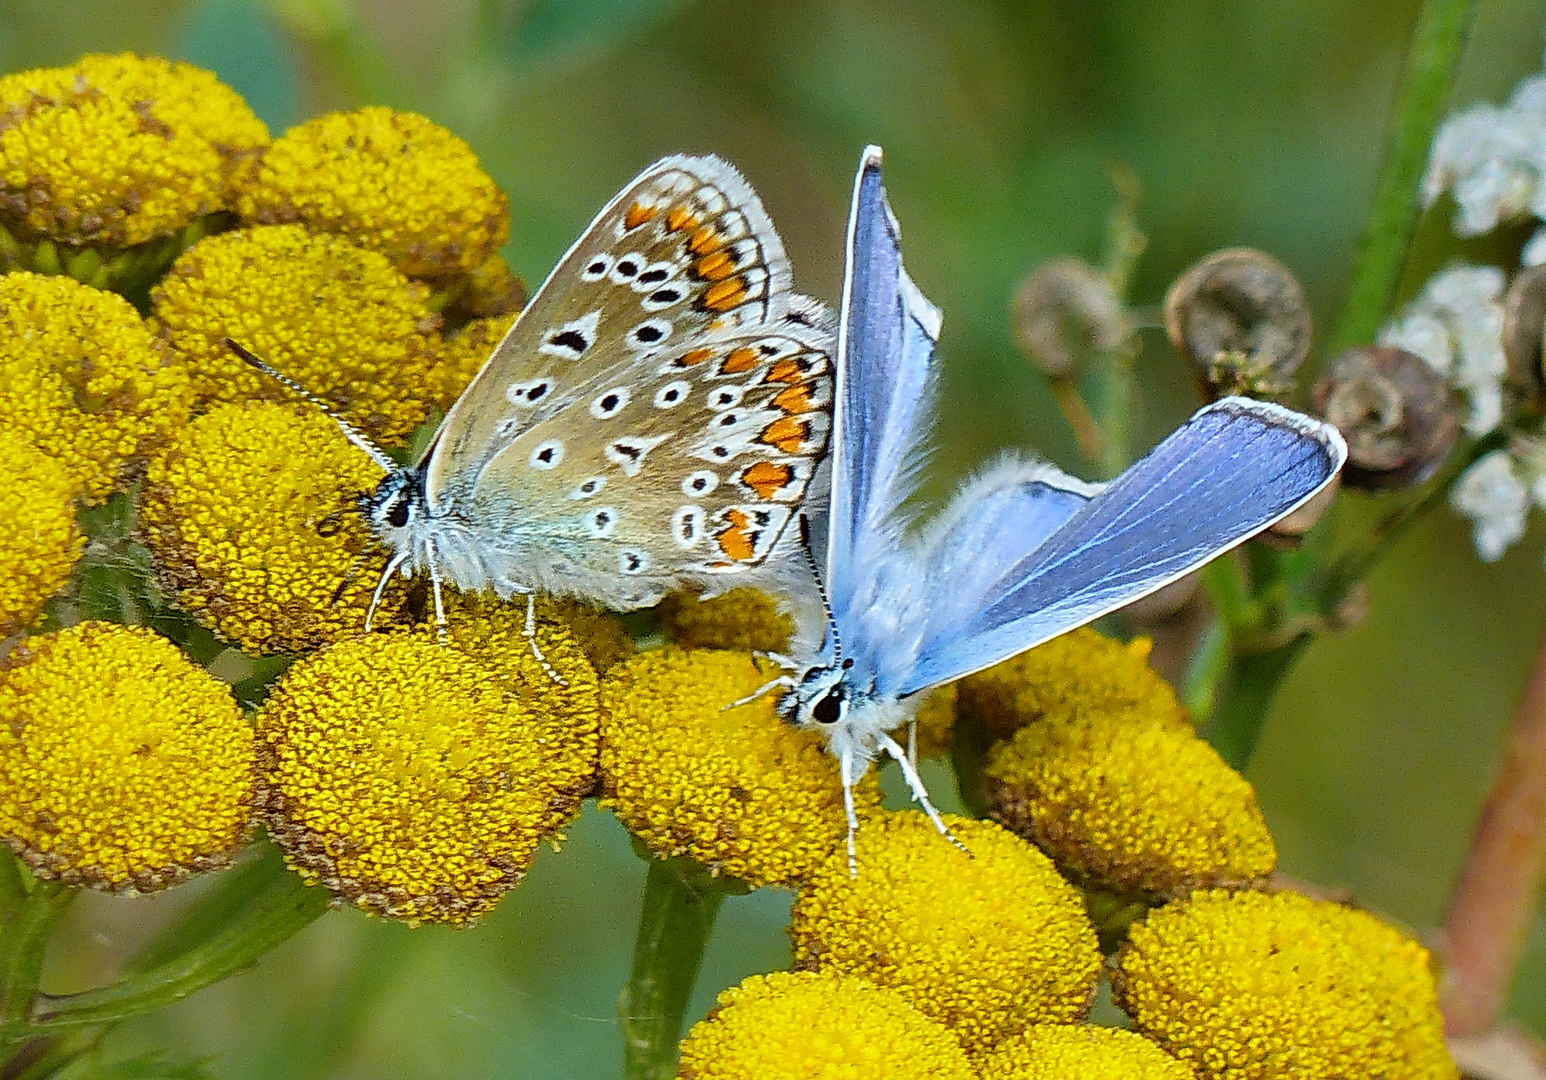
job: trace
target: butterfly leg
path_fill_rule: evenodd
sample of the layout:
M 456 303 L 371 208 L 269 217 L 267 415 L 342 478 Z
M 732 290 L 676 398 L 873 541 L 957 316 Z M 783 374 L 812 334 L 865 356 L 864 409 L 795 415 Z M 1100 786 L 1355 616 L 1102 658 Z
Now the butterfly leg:
M 880 732 L 877 737 L 880 744 L 899 764 L 915 801 L 920 802 L 926 814 L 941 834 L 960 850 L 970 856 L 970 851 L 950 831 L 928 797 L 926 789 L 917 771 L 900 745 L 886 733 Z
M 395 555 L 389 562 L 383 571 L 380 579 L 374 590 L 367 613 L 364 627 L 366 634 L 371 631 L 374 615 L 377 609 L 385 588 L 393 573 L 409 559 L 409 551 L 403 551 Z
M 427 563 L 432 585 L 438 641 L 443 648 L 447 643 L 447 623 L 444 610 L 441 585 L 433 539 L 426 542 Z
M 526 592 L 527 609 L 523 633 L 533 656 L 552 680 L 560 686 L 567 686 L 567 683 L 548 662 L 542 653 L 536 639 L 535 614 L 535 592 Z
M 916 772 L 917 764 L 917 721 L 915 716 L 908 724 L 907 758 L 912 767 Z
M 840 770 L 847 824 L 847 857 L 851 877 L 856 879 L 858 875 L 855 840 L 858 824 L 852 789 L 856 779 L 854 772 L 854 749 L 852 744 L 845 746 L 839 758 Z

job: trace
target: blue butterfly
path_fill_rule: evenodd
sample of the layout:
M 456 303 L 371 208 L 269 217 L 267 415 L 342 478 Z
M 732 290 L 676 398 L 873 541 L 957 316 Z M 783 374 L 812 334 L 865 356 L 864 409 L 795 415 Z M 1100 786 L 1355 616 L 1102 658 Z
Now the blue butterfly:
M 929 423 L 940 315 L 902 268 L 898 227 L 881 184 L 881 149 L 869 146 L 861 159 L 850 216 L 837 360 L 831 482 L 827 513 L 802 526 L 813 571 L 825 582 L 826 628 L 819 646 L 790 662 L 778 708 L 787 721 L 821 731 L 839 764 L 847 809 L 849 866 L 855 868 L 853 786 L 876 756 L 896 758 L 913 793 L 942 834 L 951 838 L 907 753 L 890 733 L 911 721 L 919 693 L 988 667 L 1151 594 L 1275 523 L 1321 491 L 1341 469 L 1347 448 L 1335 428 L 1277 405 L 1232 396 L 1207 406 L 1109 485 L 1086 484 L 1045 463 L 1008 458 L 965 486 L 918 538 L 909 537 L 901 506 L 913 491 Z

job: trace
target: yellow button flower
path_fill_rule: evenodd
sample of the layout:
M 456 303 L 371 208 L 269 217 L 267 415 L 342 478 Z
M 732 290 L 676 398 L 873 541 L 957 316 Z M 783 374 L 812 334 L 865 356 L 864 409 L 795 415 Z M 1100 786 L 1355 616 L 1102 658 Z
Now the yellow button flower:
M 238 197 L 238 211 L 245 220 L 266 224 L 302 223 L 312 230 L 342 236 L 359 246 L 383 253 L 410 277 L 434 279 L 469 273 L 492 257 L 508 236 L 508 206 L 505 196 L 479 165 L 476 155 L 464 141 L 423 116 L 379 106 L 321 116 L 290 129 L 263 153 L 253 180 Z
M 514 313 L 471 320 L 443 340 L 439 362 L 428 372 L 432 382 L 423 389 L 428 399 L 447 408 L 456 401 L 488 360 L 515 320 Z
M 859 975 L 898 991 L 920 1010 L 951 1028 L 968 1051 L 984 1049 L 1033 1022 L 1074 1022 L 1085 1017 L 1102 963 L 1095 934 L 1079 894 L 1034 847 L 993 823 L 945 815 L 949 828 L 971 852 L 970 858 L 947 843 L 922 812 L 881 814 L 864 823 L 857 836 L 858 877 L 851 875 L 845 851 L 839 851 L 818 867 L 794 908 L 790 930 L 797 966 Z
M 72 247 L 125 248 L 177 232 L 200 217 L 228 207 L 231 186 L 256 151 L 268 142 L 268 131 L 237 94 L 207 71 L 157 58 L 122 55 L 90 55 L 67 67 L 38 69 L 0 77 L 0 219 L 23 243 L 44 237 Z
M 528 298 L 528 290 L 524 281 L 512 271 L 502 257 L 494 255 L 478 265 L 460 283 L 461 287 L 455 293 L 451 309 L 473 317 L 495 317 L 514 314 L 524 307 Z
M 353 511 L 353 498 L 381 480 L 379 468 L 345 440 L 333 422 L 310 406 L 255 402 L 218 406 L 186 426 L 149 465 L 139 511 L 145 537 L 165 586 L 188 612 L 226 639 L 253 653 L 299 651 L 360 632 L 386 555 L 370 557 L 375 543 L 360 515 Z M 406 591 L 399 577 L 389 587 L 378 618 L 390 622 Z
M 637 654 L 637 646 L 631 633 L 617 616 L 596 607 L 571 599 L 541 598 L 536 609 L 540 618 L 546 613 L 549 618 L 566 626 L 576 639 L 597 675 L 604 675 L 613 667 Z M 513 604 L 519 605 L 519 600 L 512 600 Z
M 990 749 L 984 769 L 984 787 L 996 818 L 1052 855 L 1066 871 L 1116 893 L 1162 899 L 1181 896 L 1197 888 L 1247 883 L 1266 877 L 1276 865 L 1276 848 L 1248 782 L 1229 767 L 1211 746 L 1172 716 L 1139 706 L 1074 710 L 1059 706 Z
M 545 763 L 540 780 L 546 792 L 547 830 L 557 830 L 574 816 L 582 799 L 593 791 L 597 777 L 599 701 L 598 677 L 585 652 L 585 620 L 572 620 L 568 603 L 539 600 L 534 635 L 543 659 L 539 661 L 524 633 L 526 605 L 523 599 L 503 601 L 491 594 L 452 593 L 446 596 L 447 642 L 490 668 L 529 709 L 531 724 Z M 436 641 L 439 631 L 430 617 L 415 629 L 425 640 Z
M 204 239 L 180 256 L 153 294 L 156 321 L 162 336 L 195 373 L 202 400 L 294 400 L 289 389 L 245 365 L 223 342 L 231 337 L 313 392 L 333 403 L 351 422 L 388 444 L 405 439 L 433 408 L 448 408 L 436 370 L 442 351 L 437 332 L 441 318 L 427 308 L 428 287 L 408 280 L 385 257 L 335 237 L 310 234 L 297 225 L 245 229 Z
M 120 297 L 67 279 L 20 272 L 0 276 L 0 419 L 7 430 L 26 438 L 65 468 L 76 488 L 95 501 L 103 498 L 119 484 L 140 455 L 184 425 L 190 412 L 192 388 L 187 370 L 158 347 L 133 307 Z
M 371 913 L 408 921 L 470 922 L 488 911 L 525 874 L 540 841 L 552 832 L 550 806 L 556 794 L 547 776 L 555 747 L 546 739 L 552 729 L 538 713 L 543 703 L 512 693 L 506 677 L 462 652 L 417 634 L 379 634 L 334 645 L 299 661 L 280 680 L 258 715 L 260 790 L 266 824 L 294 870 Z
M 88 622 L 57 633 L 28 639 L 16 647 L 0 673 L 0 835 L 41 878 L 111 890 L 154 890 L 227 863 L 247 834 L 251 813 L 254 750 L 252 732 L 226 686 L 187 660 L 173 644 L 145 628 Z
M 732 709 L 729 704 L 754 692 L 777 672 L 757 666 L 748 655 L 708 650 L 681 651 L 666 649 L 645 653 L 612 669 L 602 683 L 602 776 L 605 801 L 637 838 L 661 857 L 687 855 L 707 867 L 757 885 L 794 883 L 809 873 L 818 862 L 843 845 L 847 830 L 837 767 L 817 734 L 793 729 L 775 715 L 771 694 Z M 878 803 L 878 786 L 872 769 L 856 790 L 858 805 L 866 812 Z
M 1457 1080 L 1459 1074 L 1445 1048 L 1427 950 L 1368 913 L 1295 894 L 1211 890 L 1154 911 L 1134 927 L 1119 954 L 1112 987 L 1118 1004 L 1132 1016 L 1137 1029 L 1195 1067 L 1199 1077 L 1233 1080 L 1329 1080 L 1350 1077 L 1399 1077 L 1403 1080 Z
M 45 602 L 64 587 L 85 542 L 76 524 L 73 482 L 64 466 L 9 431 L 0 431 L 0 459 L 6 463 L 7 482 L 0 490 L 0 638 L 5 638 L 34 623 Z
M 678 1077 L 682 1080 L 940 1080 L 976 1080 L 967 1057 L 947 1029 L 923 1015 L 898 994 L 860 979 L 828 973 L 780 973 L 753 976 L 719 995 L 717 1009 L 692 1029 L 682 1046 Z
M 1195 1074 L 1190 1066 L 1169 1055 L 1149 1040 L 1126 1030 L 1084 1025 L 1038 1024 L 1000 1043 L 994 1050 L 975 1059 L 979 1080 L 1194 1080 Z
M 960 681 L 959 709 L 974 716 L 988 732 L 1001 738 L 1049 712 L 1088 709 L 1100 711 L 1139 708 L 1154 715 L 1189 724 L 1169 684 L 1147 665 L 1152 642 L 1142 637 L 1125 644 L 1108 639 L 1093 630 L 1083 627 Z
M 794 619 L 778 599 L 766 592 L 750 587 L 738 587 L 706 600 L 688 592 L 670 593 L 657 608 L 662 630 L 672 641 L 685 648 L 709 648 L 785 652 L 796 628 Z

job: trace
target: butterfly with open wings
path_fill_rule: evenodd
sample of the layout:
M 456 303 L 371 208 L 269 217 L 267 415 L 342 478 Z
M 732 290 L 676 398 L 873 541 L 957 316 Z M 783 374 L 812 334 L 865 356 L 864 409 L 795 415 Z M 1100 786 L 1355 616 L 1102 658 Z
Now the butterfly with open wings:
M 912 492 L 928 427 L 941 315 L 910 280 L 901 262 L 898 227 L 881 183 L 881 151 L 870 146 L 862 157 L 852 204 L 837 351 L 832 474 L 827 506 L 812 509 L 806 548 L 828 611 L 821 643 L 787 662 L 791 672 L 765 687 L 784 686 L 777 708 L 788 721 L 820 731 L 838 762 L 847 808 L 849 866 L 855 873 L 853 787 L 872 759 L 884 753 L 898 761 L 913 794 L 942 834 L 950 837 L 908 755 L 891 733 L 911 720 L 920 693 L 999 662 L 1154 592 L 1273 524 L 1323 490 L 1346 460 L 1346 446 L 1335 428 L 1274 404 L 1230 397 L 1208 405 L 1107 486 L 1083 483 L 1045 463 L 1009 458 L 967 485 L 918 537 L 909 537 L 901 506 Z

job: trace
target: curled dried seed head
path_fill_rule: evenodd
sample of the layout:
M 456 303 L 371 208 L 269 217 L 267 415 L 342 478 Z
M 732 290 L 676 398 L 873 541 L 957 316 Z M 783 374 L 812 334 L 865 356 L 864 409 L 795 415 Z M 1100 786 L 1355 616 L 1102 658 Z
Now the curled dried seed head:
M 1277 522 L 1267 530 L 1267 538 L 1292 542 L 1288 546 L 1302 538 L 1321 519 L 1332 504 L 1340 487 L 1341 474 L 1337 475 L 1310 500 Z
M 1063 258 L 1046 262 L 1027 275 L 1015 292 L 1011 314 L 1014 336 L 1021 347 L 1045 373 L 1056 378 L 1076 375 L 1090 352 L 1115 349 L 1131 334 L 1131 326 L 1120 300 L 1107 277 L 1079 259 Z
M 1336 359 L 1314 389 L 1314 411 L 1341 430 L 1348 443 L 1349 457 L 1342 476 L 1349 486 L 1367 490 L 1383 490 L 1415 486 L 1431 475 L 1453 449 L 1458 433 L 1456 405 L 1449 385 L 1427 362 L 1406 350 L 1372 345 L 1352 348 Z
M 1312 331 L 1311 312 L 1298 281 L 1288 269 L 1267 254 L 1251 249 L 1228 249 L 1214 253 L 1194 265 L 1173 283 L 1165 299 L 1164 316 L 1167 332 L 1174 346 L 1193 361 L 1199 376 L 1213 396 L 1244 394 L 1261 397 L 1284 393 L 1291 384 L 1292 375 L 1308 353 Z

